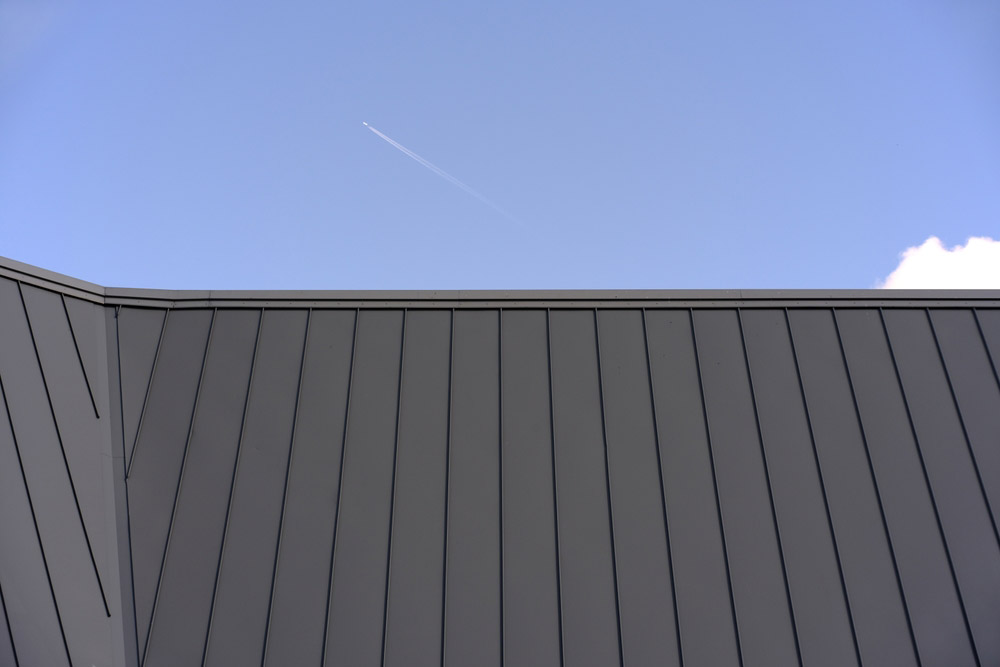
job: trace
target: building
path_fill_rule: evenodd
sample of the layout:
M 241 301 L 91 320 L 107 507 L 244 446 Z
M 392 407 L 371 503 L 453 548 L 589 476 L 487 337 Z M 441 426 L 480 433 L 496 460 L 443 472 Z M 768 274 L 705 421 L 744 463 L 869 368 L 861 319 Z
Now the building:
M 3 259 L 0 263 L 0 664 L 25 666 L 346 665 L 952 665 L 1000 665 L 1000 292 L 767 291 L 685 292 L 182 292 L 104 288 Z

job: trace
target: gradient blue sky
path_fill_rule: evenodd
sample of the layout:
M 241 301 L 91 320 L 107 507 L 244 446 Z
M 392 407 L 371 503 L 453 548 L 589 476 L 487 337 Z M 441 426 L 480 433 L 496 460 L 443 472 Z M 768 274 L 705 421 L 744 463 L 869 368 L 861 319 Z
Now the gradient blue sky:
M 896 267 L 899 253 L 934 234 L 951 246 L 976 235 L 1000 237 L 1000 4 L 994 0 L 704 2 L 227 2 L 89 3 L 54 0 L 0 0 L 0 255 L 107 285 L 176 288 L 591 288 L 870 287 Z M 527 231 L 366 131 L 364 120 L 491 199 L 525 223 Z

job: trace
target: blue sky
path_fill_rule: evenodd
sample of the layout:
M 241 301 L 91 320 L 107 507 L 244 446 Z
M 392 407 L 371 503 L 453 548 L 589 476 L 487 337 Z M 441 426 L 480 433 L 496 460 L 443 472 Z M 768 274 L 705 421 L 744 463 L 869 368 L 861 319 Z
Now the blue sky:
M 860 288 L 872 286 L 898 266 L 900 252 L 934 235 L 951 247 L 973 236 L 1000 236 L 1000 4 L 992 0 L 765 2 L 357 2 L 234 2 L 84 3 L 59 0 L 0 0 L 0 255 L 103 284 L 171 288 Z M 523 220 L 524 228 L 401 153 L 362 126 L 364 120 Z

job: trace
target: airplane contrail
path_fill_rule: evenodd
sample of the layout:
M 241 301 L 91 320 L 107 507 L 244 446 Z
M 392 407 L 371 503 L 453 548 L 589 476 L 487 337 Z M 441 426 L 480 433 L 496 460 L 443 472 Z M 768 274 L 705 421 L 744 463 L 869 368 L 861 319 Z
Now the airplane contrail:
M 437 166 L 397 142 L 367 123 L 363 121 L 363 125 L 389 144 L 445 180 L 459 188 L 492 208 L 520 226 L 525 226 L 523 222 L 483 195 Z

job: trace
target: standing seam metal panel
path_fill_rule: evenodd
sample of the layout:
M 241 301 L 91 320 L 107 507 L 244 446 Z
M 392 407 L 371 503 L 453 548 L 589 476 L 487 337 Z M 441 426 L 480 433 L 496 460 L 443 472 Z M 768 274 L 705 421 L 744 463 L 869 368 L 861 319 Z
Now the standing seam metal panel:
M 103 309 L 92 303 L 60 295 L 61 299 L 76 351 L 95 413 L 96 418 L 102 418 L 102 409 L 98 404 L 107 397 L 106 391 L 102 391 L 101 374 L 106 364 L 102 362 L 99 351 L 104 347 L 103 332 L 99 325 L 102 319 L 95 317 L 96 312 L 103 314 Z
M 206 665 L 248 665 L 262 662 L 284 487 L 293 433 L 293 423 L 309 315 L 302 311 L 266 311 L 263 315 L 245 427 L 237 458 L 235 478 L 224 534 L 221 561 L 219 565 L 204 661 Z
M 902 597 L 892 548 L 886 530 L 876 483 L 868 461 L 867 447 L 854 402 L 852 388 L 846 372 L 831 311 L 792 310 L 789 315 L 793 346 L 801 373 L 807 407 L 813 424 L 821 472 L 825 482 L 863 664 L 880 665 L 918 665 L 905 602 Z
M 1 584 L 0 585 L 0 611 L 3 617 L 3 627 L 0 627 L 0 660 L 5 664 L 19 666 L 19 662 L 14 649 L 13 636 L 8 617 L 6 601 Z
M 727 561 L 714 485 L 692 324 L 691 313 L 685 310 L 648 310 L 646 319 L 655 414 L 660 436 L 661 462 L 671 540 L 680 630 L 685 664 L 740 665 L 739 637 L 732 605 Z
M 4 539 L 0 544 L 0 585 L 4 586 L 5 601 L 10 600 L 7 615 L 13 645 L 18 650 L 19 658 L 24 665 L 53 666 L 68 664 L 69 654 L 60 613 L 52 583 L 48 560 L 44 551 L 19 447 L 10 417 L 6 384 L 0 372 L 0 394 L 3 400 L 0 430 L 0 526 Z
M 606 475 L 594 315 L 593 311 L 553 311 L 550 315 L 554 439 L 558 462 L 557 472 L 560 568 L 565 661 L 567 665 L 612 665 L 620 662 L 620 641 L 617 629 L 617 601 Z
M 384 665 L 440 666 L 444 539 L 445 472 L 447 464 L 448 400 L 451 317 L 449 311 L 416 311 L 407 313 L 407 326 L 399 410 L 399 435 L 390 563 L 390 577 L 387 591 Z
M 946 376 L 968 437 L 971 452 L 981 479 L 988 506 L 995 519 L 1000 507 L 1000 425 L 1000 389 L 985 342 L 976 344 L 979 332 L 973 313 L 967 310 L 939 310 L 929 311 L 932 329 L 941 354 Z
M 126 478 L 128 492 L 130 536 L 133 559 L 134 592 L 138 645 L 141 651 L 146 644 L 156 586 L 165 546 L 182 461 L 206 353 L 213 314 L 209 311 L 190 311 L 169 316 L 159 356 L 161 362 L 153 376 L 137 442 L 131 458 L 131 469 Z
M 884 319 L 889 344 L 897 363 L 904 394 L 910 407 L 917 439 L 926 462 L 931 491 L 935 499 L 978 652 L 984 664 L 996 664 L 1000 659 L 1000 634 L 996 633 L 997 614 L 1000 609 L 1000 550 L 995 527 L 960 413 L 953 397 L 927 312 L 919 310 L 885 312 Z
M 158 358 L 170 310 L 141 309 L 122 307 L 116 312 L 116 325 L 118 330 L 121 383 L 121 402 L 126 466 L 131 470 L 132 458 L 137 441 L 141 420 L 149 397 L 155 365 Z
M 993 309 L 972 309 L 973 315 L 983 341 L 985 343 L 988 355 L 996 381 L 1000 384 L 1000 308 Z
M 888 469 L 883 449 L 885 420 L 870 411 L 869 364 L 853 369 L 853 357 L 859 353 L 849 331 L 842 335 L 830 310 L 793 311 L 786 325 L 789 347 L 768 348 L 767 354 L 783 366 L 780 384 L 771 378 L 772 368 L 756 364 L 763 342 L 754 336 L 755 319 L 763 316 L 776 331 L 781 328 L 781 311 L 752 311 L 745 326 L 737 310 L 649 311 L 642 341 L 643 310 L 592 311 L 555 310 L 546 316 L 545 355 L 534 362 L 548 366 L 553 485 L 548 499 L 556 509 L 546 531 L 544 515 L 537 517 L 539 541 L 527 553 L 543 559 L 548 534 L 551 569 L 538 569 L 539 583 L 548 581 L 548 598 L 540 592 L 531 593 L 541 601 L 548 599 L 548 631 L 533 638 L 566 660 L 597 664 L 595 647 L 608 649 L 611 661 L 642 662 L 657 653 L 697 663 L 699 655 L 730 650 L 730 665 L 775 659 L 761 657 L 770 651 L 785 651 L 784 659 L 795 663 L 798 636 L 810 627 L 811 641 L 798 647 L 833 662 L 831 647 L 849 661 L 854 649 L 872 663 L 878 655 L 893 657 L 888 664 L 913 664 L 915 640 L 926 665 L 933 662 L 936 648 L 962 646 L 940 636 L 926 639 L 926 631 L 910 630 L 931 583 L 948 597 L 947 556 L 943 551 L 914 554 L 904 544 L 926 544 L 934 536 L 933 501 L 925 495 L 923 517 L 919 526 L 905 519 L 902 508 L 908 493 L 919 503 L 921 479 L 915 477 L 920 460 L 909 458 L 908 474 Z M 458 311 L 457 334 L 451 334 L 447 406 L 444 404 L 444 311 L 423 311 L 430 320 L 437 320 L 436 334 L 408 344 L 400 326 L 394 380 L 378 390 L 395 390 L 395 397 L 360 411 L 366 421 L 377 417 L 392 424 L 396 434 L 384 441 L 384 495 L 369 486 L 361 509 L 357 490 L 342 489 L 331 483 L 327 503 L 339 496 L 330 516 L 336 522 L 338 512 L 347 522 L 335 531 L 340 535 L 336 549 L 356 553 L 360 510 L 365 517 L 384 514 L 384 570 L 369 562 L 371 581 L 382 580 L 371 595 L 373 626 L 383 634 L 369 644 L 360 640 L 366 631 L 345 635 L 344 612 L 338 612 L 338 595 L 345 594 L 341 559 L 334 554 L 326 651 L 336 659 L 371 651 L 384 662 L 394 662 L 408 644 L 426 642 L 427 665 L 440 655 L 432 636 L 440 626 L 445 661 L 461 662 L 475 653 L 477 662 L 512 659 L 521 646 L 516 638 L 520 619 L 507 607 L 515 603 L 518 577 L 526 575 L 525 563 L 513 558 L 521 538 L 516 526 L 525 515 L 517 508 L 518 459 L 511 448 L 521 446 L 519 414 L 540 399 L 520 401 L 516 378 L 505 370 L 525 344 L 517 338 L 510 340 L 506 318 L 530 320 L 531 311 L 503 314 L 498 310 Z M 682 444 L 673 433 L 693 427 L 696 444 L 698 425 L 683 426 L 691 411 L 701 409 L 714 437 L 701 436 L 704 467 L 699 484 L 709 491 L 700 520 L 715 514 L 717 573 L 690 589 L 689 576 L 712 562 L 710 540 L 692 551 L 692 544 L 675 539 L 674 554 L 668 553 L 668 527 L 673 532 L 693 535 L 685 507 L 697 493 L 691 490 L 678 494 L 690 481 L 673 463 Z M 949 315 L 933 314 L 941 363 L 959 379 L 944 376 L 950 397 L 972 450 L 992 428 L 988 412 L 969 403 L 968 371 L 954 371 L 951 366 L 983 368 L 983 357 L 971 362 L 966 355 L 955 360 L 957 340 L 967 341 L 970 320 L 956 325 Z M 408 571 L 406 547 L 434 515 L 433 506 L 443 502 L 445 533 L 430 531 L 426 545 L 447 544 L 447 553 L 438 547 L 446 608 L 434 603 L 433 548 L 420 571 L 428 572 L 422 591 L 405 605 L 426 605 L 426 628 L 404 640 L 399 620 L 392 620 L 407 595 Z M 832 617 L 840 625 L 839 637 L 824 650 L 815 619 L 825 611 L 814 604 L 816 592 L 805 592 L 810 578 L 797 553 L 825 553 L 827 587 L 834 597 L 849 601 Z M 770 426 L 780 415 L 775 393 L 794 396 L 797 382 L 805 403 L 793 429 L 803 457 L 797 464 L 772 451 L 779 441 L 776 434 L 789 426 Z M 439 471 L 418 475 L 406 442 L 416 434 L 413 412 L 422 401 L 429 401 L 421 414 L 444 450 L 441 468 L 433 468 L 433 456 L 419 462 Z M 795 493 L 785 490 L 800 466 L 814 467 L 809 514 L 817 527 L 812 544 L 803 543 L 802 519 L 793 520 Z M 617 482 L 648 471 L 651 460 L 636 466 L 625 452 L 645 441 L 660 470 L 653 477 Z M 649 538 L 659 532 L 657 553 L 647 562 L 662 568 L 644 577 L 642 561 L 629 561 L 649 547 L 639 547 L 630 535 Z M 582 606 L 589 618 L 580 617 L 580 605 L 571 601 L 602 580 L 607 587 L 603 604 Z M 349 451 L 340 451 L 345 488 L 356 484 L 359 472 L 370 483 L 370 472 L 360 472 Z M 740 534 L 749 522 L 770 533 L 770 555 L 750 555 L 763 544 Z M 371 355 L 355 377 L 353 362 L 340 379 L 372 386 Z M 420 515 L 410 512 L 414 480 L 428 478 Z M 436 374 L 435 389 L 426 395 L 407 389 L 418 378 Z M 571 472 L 592 456 L 592 479 L 583 495 L 579 473 Z M 711 582 L 722 584 L 710 621 L 704 606 Z M 637 400 L 643 386 L 650 392 L 654 412 L 644 418 Z M 888 564 L 889 576 L 872 579 L 861 562 Z M 975 323 L 989 354 L 990 313 Z M 755 622 L 784 629 L 785 639 L 775 643 L 773 632 L 754 629 Z M 638 599 L 660 610 L 638 617 L 631 611 Z M 279 627 L 285 614 L 272 603 L 268 627 Z M 283 500 L 290 503 L 296 494 L 290 467 Z M 368 435 L 347 436 L 353 447 L 372 447 Z M 642 637 L 642 623 L 654 623 L 665 631 Z M 438 346 L 437 360 L 417 357 L 426 346 Z M 281 552 L 273 569 L 275 598 L 279 592 Z M 851 633 L 851 616 L 859 615 L 857 650 Z M 991 386 L 977 374 L 977 399 Z M 865 502 L 850 499 L 844 489 L 857 487 Z M 596 555 L 605 563 L 595 571 L 592 564 L 576 569 Z M 734 514 L 755 511 L 755 521 L 737 520 Z M 921 581 L 917 572 L 937 572 L 937 579 Z M 891 391 L 883 364 L 878 381 Z M 748 604 L 761 604 L 766 612 L 750 612 Z M 338 648 L 332 643 L 337 636 L 351 641 Z M 363 321 L 374 313 L 361 309 L 357 319 Z M 381 354 L 383 366 L 392 363 L 392 354 Z M 369 604 L 354 592 L 355 607 Z M 545 374 L 531 381 L 547 388 Z M 718 640 L 728 634 L 743 645 Z M 667 644 L 674 627 L 682 636 Z M 815 456 L 809 456 L 810 440 L 816 439 Z M 876 342 L 861 342 L 866 355 Z M 367 338 L 378 334 L 384 323 L 372 328 Z M 592 571 L 591 582 L 579 577 L 583 571 Z M 746 475 L 756 467 L 754 487 Z M 543 411 L 536 427 L 547 428 Z M 711 645 L 699 641 L 699 634 L 712 638 Z M 649 587 L 660 576 L 658 594 Z M 648 531 L 658 513 L 657 531 Z M 876 640 L 872 620 L 883 637 Z M 381 552 L 372 542 L 368 554 Z M 592 624 L 581 634 L 581 622 Z M 737 629 L 734 615 L 738 609 L 740 622 Z M 896 428 L 900 413 L 890 420 Z
M 110 627 L 85 524 L 61 433 L 58 426 L 40 357 L 19 285 L 5 280 L 0 283 L 0 338 L 5 344 L 0 349 L 0 375 L 4 379 L 9 423 L 18 447 L 26 487 L 31 495 L 34 518 L 47 560 L 52 587 L 60 613 L 67 651 L 74 660 L 100 662 L 106 659 L 110 645 Z
M 227 500 L 245 406 L 260 314 L 255 311 L 226 311 L 218 313 L 208 354 L 199 409 L 192 426 L 188 453 L 181 476 L 164 562 L 156 597 L 144 662 L 145 667 L 199 664 L 204 648 L 216 567 L 221 546 Z
M 322 659 L 330 557 L 333 543 L 334 515 L 339 483 L 339 471 L 356 313 L 352 311 L 314 311 L 310 317 L 310 331 L 299 401 L 292 460 L 290 467 L 280 555 L 277 565 L 265 664 L 319 665 Z
M 776 516 L 782 528 L 782 540 L 789 586 L 801 647 L 803 664 L 837 666 L 858 664 L 856 641 L 822 480 L 817 465 L 808 415 L 805 409 L 784 313 L 779 310 L 756 310 L 742 312 L 748 360 L 753 377 L 763 445 L 767 453 Z
M 612 496 L 616 510 L 615 535 L 617 548 L 623 652 L 629 665 L 677 665 L 679 655 L 675 627 L 672 586 L 658 470 L 656 446 L 649 392 L 641 311 L 599 311 L 598 316 Z
M 64 303 L 57 294 L 26 286 L 21 290 L 29 323 L 35 322 L 31 329 L 52 415 L 68 466 L 79 514 L 84 525 L 88 548 L 106 616 L 111 617 L 104 585 L 108 566 L 102 450 L 103 435 L 92 393 L 81 362 L 75 336 L 70 327 Z M 110 631 L 106 620 L 102 629 L 98 623 L 91 627 L 95 634 Z
M 478 308 L 398 310 L 371 303 L 352 310 L 257 307 L 165 313 L 126 306 L 117 313 L 116 336 L 86 327 L 77 302 L 59 293 L 8 281 L 0 375 L 11 438 L 0 437 L 3 472 L 0 555 L 0 661 L 57 665 L 122 640 L 84 628 L 124 605 L 140 654 L 150 666 L 191 662 L 256 664 L 749 664 L 991 664 L 1000 660 L 996 627 L 1000 614 L 1000 533 L 995 520 L 996 443 L 1000 441 L 1000 319 L 995 308 L 889 308 L 823 305 L 787 310 L 719 301 L 688 309 L 580 302 L 510 310 L 501 301 Z M 110 490 L 86 453 L 111 432 L 124 477 Z M 82 536 L 74 548 L 52 527 L 75 516 Z M 121 377 L 106 417 L 104 366 Z M 58 473 L 61 459 L 65 485 L 36 485 L 40 474 Z M 114 544 L 95 536 L 114 527 L 126 546 L 115 555 Z M 112 555 L 122 560 L 124 591 L 108 569 Z M 96 334 L 122 363 L 93 354 Z M 94 592 L 72 592 L 67 577 L 86 584 L 89 566 Z M 35 626 L 49 634 L 43 647 L 31 642 Z
M 344 453 L 339 519 L 335 539 L 326 654 L 328 664 L 374 665 L 380 661 L 384 615 L 385 589 L 395 426 L 393 418 L 397 405 L 402 353 L 403 313 L 399 311 L 360 311 L 358 323 L 357 344 L 347 436 Z
M 889 530 L 896 545 L 897 562 L 921 659 L 927 665 L 943 664 L 956 665 L 978 663 L 970 644 L 964 608 L 957 590 L 950 556 L 941 531 L 937 508 L 928 486 L 923 458 L 912 428 L 908 407 L 902 394 L 894 362 L 883 331 L 878 311 L 837 311 L 836 316 L 857 398 L 862 422 L 865 426 L 874 467 L 878 477 Z
M 499 313 L 495 311 L 463 311 L 456 313 L 454 325 L 449 494 L 448 555 L 444 663 L 454 665 L 501 665 L 501 602 L 499 448 Z
M 709 428 L 709 445 L 713 452 L 736 608 L 740 626 L 744 665 L 798 665 L 797 644 L 788 601 L 779 541 L 774 523 L 766 467 L 761 455 L 751 392 L 741 340 L 738 315 L 735 311 L 698 311 L 694 316 Z
M 544 311 L 504 310 L 502 325 L 503 426 L 504 584 L 506 659 L 509 665 L 540 666 L 560 665 L 560 621 L 549 398 L 548 357 L 546 337 L 546 315 Z
M 116 623 L 114 635 L 120 633 L 121 645 L 117 647 L 121 664 L 127 667 L 139 667 L 139 652 L 134 601 L 134 582 L 126 473 L 126 451 L 124 435 L 123 402 L 121 378 L 121 361 L 118 319 L 118 308 L 107 308 L 103 309 L 106 343 L 108 407 L 110 439 L 109 443 L 111 475 L 110 504 L 113 510 L 110 520 L 114 522 L 119 570 L 118 584 L 119 594 L 117 601 L 121 616 L 120 628 Z

